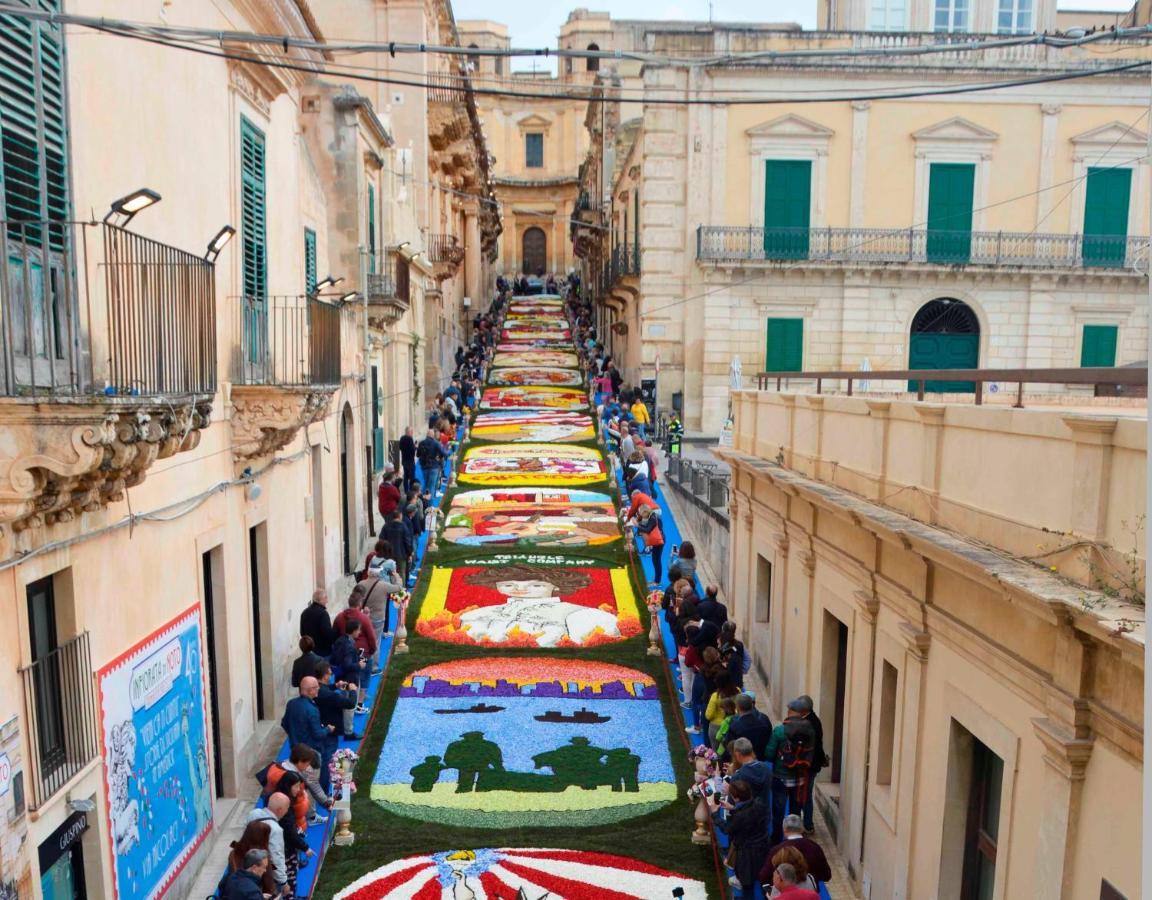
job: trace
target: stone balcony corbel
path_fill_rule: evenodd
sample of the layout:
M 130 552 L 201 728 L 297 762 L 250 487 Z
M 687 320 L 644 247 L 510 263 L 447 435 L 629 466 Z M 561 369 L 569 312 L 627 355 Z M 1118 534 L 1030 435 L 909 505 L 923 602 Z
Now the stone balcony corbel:
M 151 397 L 86 395 L 42 401 L 17 398 L 0 401 L 0 525 L 9 525 L 13 532 L 69 521 L 80 513 L 96 511 L 123 498 L 125 489 L 140 484 L 152 463 L 195 448 L 211 419 L 212 399 L 210 395 Z
M 331 399 L 339 386 L 335 384 L 301 385 L 255 385 L 233 384 L 230 393 L 233 456 L 238 463 L 269 456 L 288 445 L 301 430 L 322 419 L 327 413 Z

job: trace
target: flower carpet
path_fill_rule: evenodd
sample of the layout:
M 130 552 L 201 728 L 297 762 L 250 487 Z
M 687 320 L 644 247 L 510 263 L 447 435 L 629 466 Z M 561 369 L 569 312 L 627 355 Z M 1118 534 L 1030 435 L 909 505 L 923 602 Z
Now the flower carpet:
M 445 513 L 440 531 L 432 537 L 405 615 L 410 652 L 390 656 L 355 774 L 359 789 L 352 802 L 353 846 L 333 846 L 326 855 L 314 896 L 344 900 L 656 900 L 678 896 L 696 900 L 726 896 L 713 848 L 693 845 L 691 807 L 682 801 L 693 779 L 666 656 L 648 654 L 650 622 L 643 569 L 621 531 L 618 489 L 588 413 L 589 400 L 561 299 L 545 295 L 511 300 L 479 407 L 466 421 L 454 480 L 440 503 Z

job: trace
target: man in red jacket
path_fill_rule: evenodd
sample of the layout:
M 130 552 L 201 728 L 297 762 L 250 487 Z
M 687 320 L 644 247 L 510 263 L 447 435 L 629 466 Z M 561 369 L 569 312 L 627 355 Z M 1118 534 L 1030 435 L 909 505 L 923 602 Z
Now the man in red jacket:
M 394 476 L 394 468 L 389 464 L 386 468 L 378 490 L 378 506 L 380 514 L 386 522 L 392 512 L 398 508 L 401 498 L 401 493 Z
M 776 896 L 782 900 L 820 900 L 820 896 L 817 892 L 797 885 L 797 873 L 795 867 L 788 863 L 781 863 L 775 870 L 773 881 L 773 885 L 779 892 Z

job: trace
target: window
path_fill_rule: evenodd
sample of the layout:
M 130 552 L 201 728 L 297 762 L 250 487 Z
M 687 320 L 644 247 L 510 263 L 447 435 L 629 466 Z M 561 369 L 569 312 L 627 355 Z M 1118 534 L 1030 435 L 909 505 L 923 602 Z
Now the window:
M 1126 260 L 1128 223 L 1132 173 L 1131 169 L 1111 167 L 1089 167 L 1087 173 L 1082 253 L 1084 266 L 1122 267 Z
M 935 0 L 934 17 L 934 30 L 938 32 L 965 32 L 970 30 L 969 21 L 969 0 Z
M 906 0 L 872 0 L 868 25 L 868 30 L 875 31 L 901 31 L 906 29 Z
M 971 769 L 965 834 L 961 896 L 965 900 L 992 900 L 994 891 L 1003 768 L 1003 761 L 984 744 L 972 736 Z
M 878 741 L 878 754 L 876 770 L 876 784 L 881 785 L 890 785 L 892 781 L 893 761 L 895 746 L 895 727 L 897 700 L 898 674 L 896 668 L 884 659 L 882 663 Z
M 241 117 L 241 179 L 242 199 L 241 220 L 243 263 L 243 288 L 245 296 L 258 303 L 267 299 L 266 202 L 265 135 L 246 118 Z
M 40 765 L 46 773 L 54 772 L 65 763 L 67 756 L 63 702 L 64 695 L 59 658 L 55 655 L 58 648 L 56 605 L 53 577 L 49 576 L 28 584 L 26 589 L 31 657 L 33 664 L 37 664 L 33 670 L 33 688 L 37 713 L 37 731 Z
M 1003 34 L 1012 34 L 1031 33 L 1033 29 L 1033 0 L 999 0 L 997 24 L 997 32 Z
M 803 318 L 770 318 L 767 322 L 766 349 L 766 372 L 798 372 L 802 370 L 803 354 Z
M 316 232 L 309 228 L 304 228 L 304 251 L 306 286 L 306 293 L 311 294 L 315 292 L 318 283 L 317 274 L 316 247 Z
M 1081 358 L 1080 363 L 1081 367 L 1110 367 L 1115 366 L 1118 337 L 1118 325 L 1085 325 L 1083 329 Z
M 543 160 L 544 148 L 544 135 L 541 133 L 529 133 L 525 135 L 525 164 L 527 168 L 542 168 L 544 164 Z
M 493 57 L 495 76 L 503 76 L 504 59 L 500 56 Z
M 810 233 L 812 162 L 808 160 L 784 160 L 770 159 L 765 162 L 764 230 L 763 238 L 765 255 L 771 259 L 804 259 L 808 257 Z
M 468 54 L 468 65 L 471 72 L 480 72 L 480 67 L 481 57 L 477 54 Z M 471 43 L 468 48 L 473 50 L 479 49 L 477 44 Z
M 975 165 L 971 163 L 931 163 L 929 169 L 929 187 L 927 221 L 926 252 L 928 261 L 947 264 L 966 263 L 970 260 L 975 176 Z
M 369 256 L 369 272 L 375 273 L 376 269 L 376 195 L 374 183 L 368 182 L 367 214 L 367 241 Z
M 586 70 L 590 72 L 599 71 L 600 61 L 598 57 L 588 57 L 586 60 Z M 589 51 L 599 51 L 599 46 L 595 43 L 591 43 L 585 48 Z
M 771 619 L 772 591 L 772 580 L 773 568 L 771 562 L 758 554 L 757 563 L 755 609 L 755 621 L 761 623 L 769 623 Z

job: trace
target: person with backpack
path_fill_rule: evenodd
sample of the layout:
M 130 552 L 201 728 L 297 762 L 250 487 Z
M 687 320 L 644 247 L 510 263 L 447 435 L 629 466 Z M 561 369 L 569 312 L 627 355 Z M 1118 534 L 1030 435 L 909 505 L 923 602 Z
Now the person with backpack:
M 811 723 L 815 736 L 813 765 L 811 771 L 810 785 L 814 785 L 816 776 L 821 770 L 829 765 L 830 761 L 825 751 L 823 741 L 823 729 L 822 722 L 814 712 L 814 706 L 812 698 L 807 695 L 801 695 L 793 701 L 797 714 L 805 718 Z M 802 811 L 804 834 L 810 836 L 815 834 L 813 812 L 813 790 L 809 789 L 806 794 Z
M 773 772 L 771 833 L 773 846 L 783 841 L 783 819 L 787 813 L 801 813 L 811 789 L 812 771 L 816 761 L 816 734 L 811 722 L 802 713 L 803 704 L 797 698 L 789 703 L 789 714 L 772 732 L 763 758 L 771 763 Z

